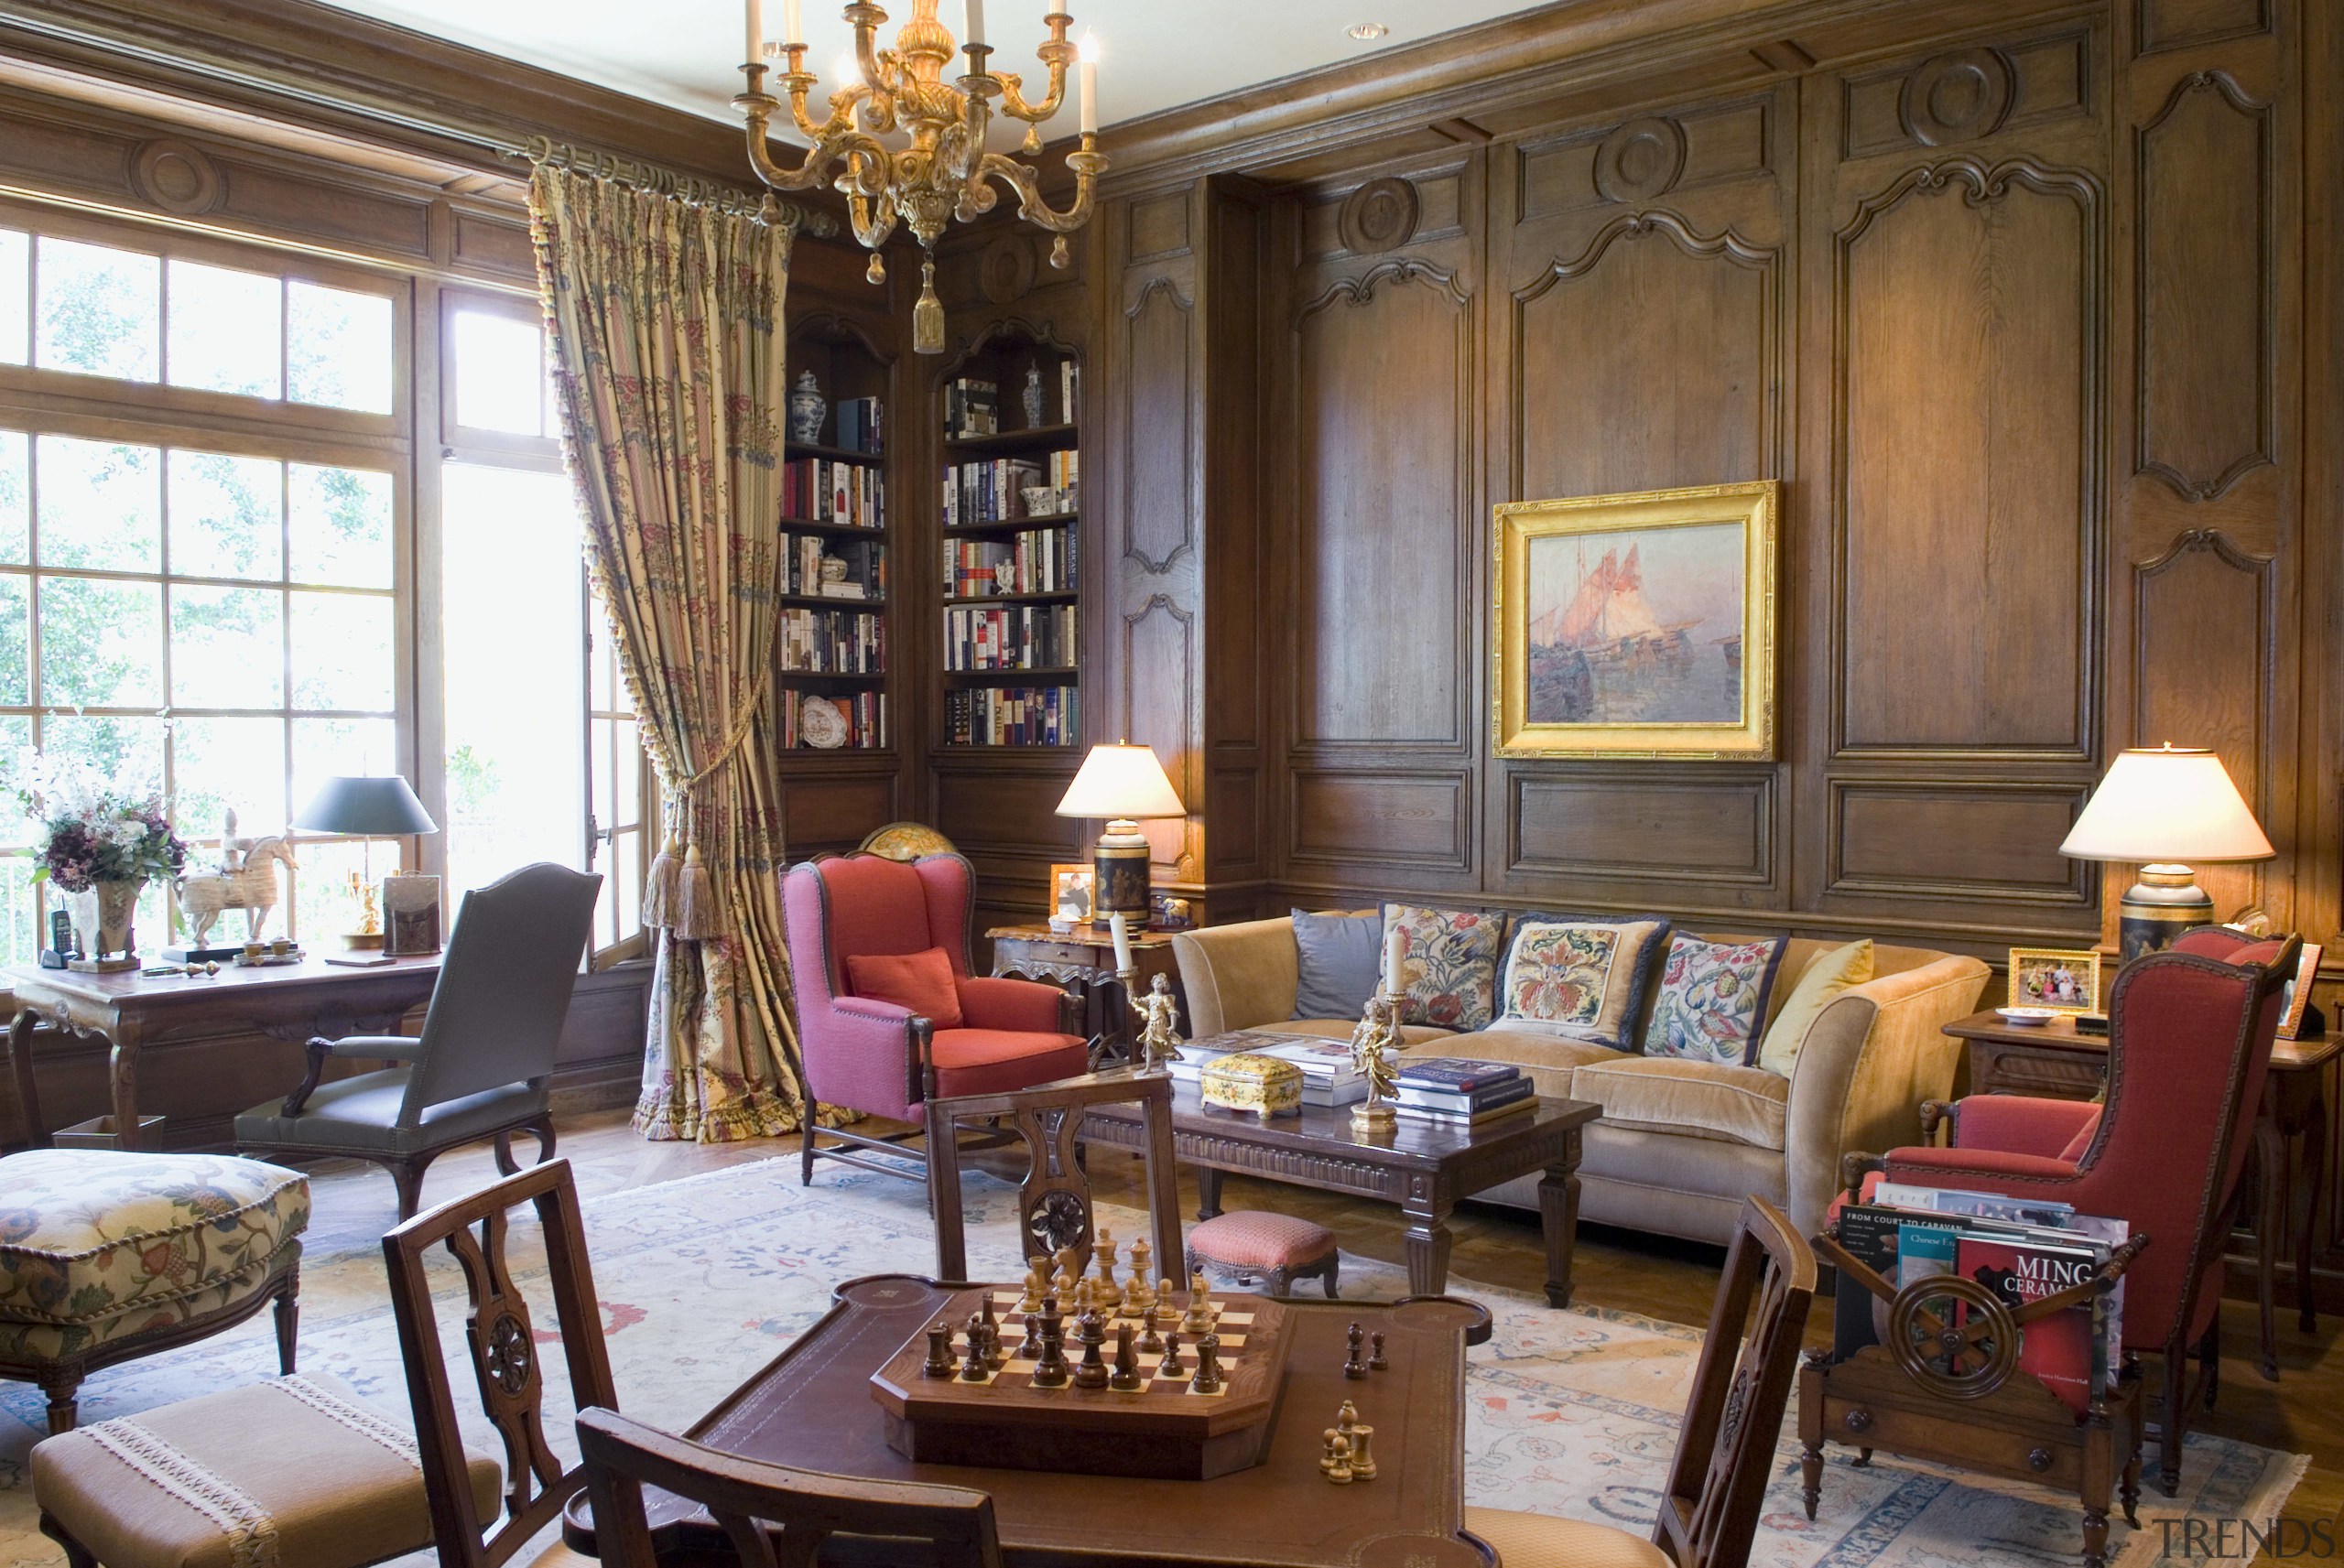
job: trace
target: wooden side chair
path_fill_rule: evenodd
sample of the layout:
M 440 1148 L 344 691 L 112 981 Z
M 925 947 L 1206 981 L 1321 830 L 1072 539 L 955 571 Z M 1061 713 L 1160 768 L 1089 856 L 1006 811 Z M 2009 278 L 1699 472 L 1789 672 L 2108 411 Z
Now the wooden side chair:
M 1183 1259 L 1171 1121 L 1171 1080 L 1163 1075 L 1107 1074 L 1079 1076 L 1029 1089 L 930 1099 L 926 1106 L 930 1206 L 938 1231 L 938 1279 L 955 1282 L 967 1278 L 959 1128 L 969 1121 L 1007 1122 L 1006 1134 L 1026 1145 L 1029 1164 L 1019 1191 L 1018 1234 L 1027 1260 L 1047 1260 L 1063 1248 L 1074 1247 L 1087 1267 L 1093 1249 L 1092 1199 L 1078 1148 L 1085 1111 L 1095 1104 L 1140 1104 L 1147 1138 L 1145 1166 L 1155 1273 L 1169 1278 Z
M 543 1431 L 544 1381 L 532 1320 L 505 1260 L 509 1209 L 531 1205 L 543 1228 L 556 1317 L 577 1407 L 616 1405 L 570 1167 L 555 1160 L 405 1223 L 383 1238 L 414 1424 L 372 1407 L 339 1380 L 314 1373 L 228 1390 L 49 1439 L 34 1447 L 29 1468 L 42 1530 L 64 1548 L 70 1568 L 184 1568 L 192 1563 L 272 1561 L 310 1568 L 361 1568 L 436 1545 L 440 1568 L 486 1568 L 509 1562 L 584 1485 L 583 1467 L 562 1468 Z M 466 1334 L 481 1400 L 504 1444 L 505 1463 L 461 1444 L 424 1257 L 443 1243 L 460 1262 L 469 1295 Z M 536 1558 L 535 1568 L 583 1562 L 559 1547 Z
M 1754 1195 L 1745 1200 L 1729 1253 L 1650 1541 L 1610 1527 L 1521 1512 L 1467 1507 L 1465 1529 L 1493 1549 L 1503 1568 L 1742 1568 L 1748 1562 L 1818 1272 L 1815 1253 L 1781 1211 Z
M 723 1453 L 626 1419 L 607 1409 L 581 1410 L 576 1426 L 592 1501 L 598 1559 L 604 1568 L 658 1568 L 642 1491 L 648 1485 L 700 1505 L 724 1530 L 743 1568 L 812 1568 L 819 1550 L 832 1537 L 870 1538 L 889 1549 L 885 1561 L 900 1561 L 906 1543 L 926 1543 L 913 1559 L 930 1568 L 1002 1568 L 993 1499 L 983 1491 L 938 1485 L 869 1481 L 808 1472 Z

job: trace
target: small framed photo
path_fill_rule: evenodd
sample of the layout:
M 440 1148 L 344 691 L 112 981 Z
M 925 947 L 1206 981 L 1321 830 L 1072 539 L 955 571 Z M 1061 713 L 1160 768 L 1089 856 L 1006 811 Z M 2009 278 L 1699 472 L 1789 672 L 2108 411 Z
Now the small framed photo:
M 2298 968 L 2294 978 L 2287 982 L 2283 995 L 2282 1014 L 2277 1032 L 2278 1038 L 2295 1040 L 2300 1035 L 2323 950 L 2322 945 L 2306 943 L 2301 946 Z
M 428 872 L 388 875 L 382 883 L 383 951 L 388 957 L 426 956 L 441 950 L 440 879 Z
M 1050 911 L 1052 914 L 1079 924 L 1091 921 L 1094 912 L 1094 867 L 1090 864 L 1058 863 L 1050 867 Z
M 2100 959 L 2095 950 L 2010 949 L 2009 1005 L 2036 1007 L 2067 1013 L 2095 1014 L 2100 1012 Z

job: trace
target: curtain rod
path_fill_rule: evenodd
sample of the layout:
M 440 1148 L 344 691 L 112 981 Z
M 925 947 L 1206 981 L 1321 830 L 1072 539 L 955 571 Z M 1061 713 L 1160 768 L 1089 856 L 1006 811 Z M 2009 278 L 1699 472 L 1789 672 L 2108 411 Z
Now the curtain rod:
M 670 196 L 731 215 L 756 218 L 791 231 L 828 238 L 840 232 L 832 215 L 794 201 L 778 200 L 770 192 L 754 193 L 721 183 L 681 175 L 668 168 L 596 149 L 551 140 L 537 135 L 520 147 L 494 147 L 498 157 L 573 171 L 643 191 Z

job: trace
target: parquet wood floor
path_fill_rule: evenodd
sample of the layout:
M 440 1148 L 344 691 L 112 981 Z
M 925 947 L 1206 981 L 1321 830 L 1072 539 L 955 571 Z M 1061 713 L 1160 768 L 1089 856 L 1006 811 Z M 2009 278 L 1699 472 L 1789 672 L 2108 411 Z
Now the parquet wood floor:
M 2218 1407 L 2202 1417 L 2201 1429 L 2273 1448 L 2311 1454 L 2312 1466 L 2289 1503 L 2288 1516 L 2304 1521 L 2327 1520 L 2344 1549 L 2344 1325 L 2326 1317 L 2311 1336 L 2297 1331 L 2292 1309 L 2279 1314 L 2281 1381 L 2266 1383 L 2257 1370 L 2257 1326 L 2252 1305 L 2230 1301 L 2222 1308 L 2226 1357 Z M 1575 1264 L 1576 1301 L 1696 1326 L 1706 1324 L 1722 1253 L 1714 1248 L 1590 1225 L 1580 1231 Z M 710 1147 L 644 1141 L 632 1133 L 623 1110 L 566 1116 L 559 1122 L 560 1152 L 572 1160 L 584 1194 L 606 1194 L 766 1158 L 797 1156 L 796 1138 Z M 1311 1218 L 1334 1231 L 1345 1251 L 1404 1267 L 1403 1222 L 1395 1208 L 1232 1174 L 1225 1182 L 1223 1202 L 1230 1208 L 1273 1208 Z M 1538 1295 L 1544 1284 L 1543 1253 L 1536 1216 L 1505 1207 L 1469 1206 L 1456 1214 L 1452 1271 L 1458 1277 Z M 312 1249 L 364 1246 L 396 1220 L 390 1180 L 369 1166 L 320 1167 Z M 424 1193 L 427 1206 L 494 1179 L 494 1166 L 484 1145 L 452 1154 L 435 1164 Z M 1137 1158 L 1104 1149 L 1094 1152 L 1089 1167 L 1101 1196 L 1133 1206 L 1145 1206 Z M 1830 1308 L 1819 1301 L 1807 1328 L 1810 1343 L 1828 1343 Z M 1194 1213 L 1194 1181 L 1183 1179 L 1184 1215 Z M 815 1183 L 837 1179 L 839 1166 L 821 1165 Z

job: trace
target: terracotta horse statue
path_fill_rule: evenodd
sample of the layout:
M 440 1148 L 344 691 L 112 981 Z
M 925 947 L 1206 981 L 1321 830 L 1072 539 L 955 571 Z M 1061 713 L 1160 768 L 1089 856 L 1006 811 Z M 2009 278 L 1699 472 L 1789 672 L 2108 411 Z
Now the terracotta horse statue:
M 289 870 L 298 870 L 291 849 L 283 837 L 274 835 L 250 840 L 238 838 L 235 814 L 228 812 L 222 841 L 222 861 L 218 871 L 182 875 L 173 885 L 174 903 L 193 945 L 202 946 L 212 924 L 227 909 L 242 909 L 246 916 L 246 941 L 256 940 L 279 896 L 275 863 L 280 860 Z

